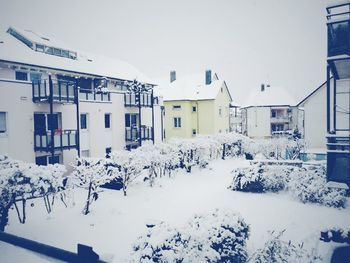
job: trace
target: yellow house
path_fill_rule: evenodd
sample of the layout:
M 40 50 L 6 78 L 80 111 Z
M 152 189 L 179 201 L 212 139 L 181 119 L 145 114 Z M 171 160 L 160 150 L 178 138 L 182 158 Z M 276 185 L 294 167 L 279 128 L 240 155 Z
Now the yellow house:
M 230 93 L 225 82 L 219 79 L 216 73 L 212 75 L 211 70 L 207 70 L 202 76 L 188 76 L 180 79 L 176 79 L 176 71 L 170 72 L 170 83 L 164 85 L 160 87 L 161 92 L 163 95 L 165 111 L 164 125 L 165 129 L 165 139 L 168 140 L 172 138 L 191 138 L 199 134 L 215 134 L 225 132 L 229 132 L 229 106 L 232 100 Z

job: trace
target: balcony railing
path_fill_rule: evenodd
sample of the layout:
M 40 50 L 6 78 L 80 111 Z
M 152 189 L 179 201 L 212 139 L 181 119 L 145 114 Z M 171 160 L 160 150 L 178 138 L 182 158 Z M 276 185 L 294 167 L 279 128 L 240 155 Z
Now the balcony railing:
M 60 150 L 76 148 L 77 146 L 77 134 L 76 130 L 68 130 L 60 131 L 62 130 L 57 130 L 54 135 L 53 138 L 54 136 L 53 145 L 52 142 L 51 134 L 52 133 L 48 132 L 45 134 L 34 134 L 34 145 L 35 151 L 42 151 L 49 152 L 53 149 L 56 150 Z
M 275 117 L 271 117 L 271 123 L 283 123 L 290 122 L 290 117 L 288 116 L 277 116 Z
M 346 55 L 350 56 L 350 2 L 348 3 L 329 6 L 327 9 L 328 16 L 327 14 L 328 42 L 328 57 L 330 57 L 342 55 Z
M 52 83 L 52 95 L 53 102 L 60 103 L 74 103 L 75 101 L 75 84 L 74 82 L 64 81 L 59 80 L 57 81 Z M 50 102 L 50 92 L 49 81 L 45 80 L 41 80 L 43 81 L 33 81 L 32 84 L 33 102 Z
M 125 107 L 138 107 L 139 104 L 137 95 L 136 95 L 132 93 L 125 93 L 124 96 L 124 103 Z M 152 107 L 152 95 L 148 93 L 145 93 L 140 95 L 141 105 L 143 107 Z
M 350 136 L 340 136 L 331 134 L 327 136 L 327 178 L 329 181 L 333 181 L 347 184 L 350 188 L 350 176 L 349 172 L 350 168 Z
M 138 142 L 139 138 L 139 131 L 138 127 L 126 127 L 125 132 L 125 138 L 126 142 Z M 152 127 L 142 126 L 141 127 L 141 139 L 144 140 L 152 140 Z
M 104 93 L 102 92 L 97 93 L 89 90 L 90 91 L 80 89 L 79 96 L 79 100 L 82 101 L 87 101 L 104 102 L 109 102 L 111 101 L 111 97 L 109 92 Z

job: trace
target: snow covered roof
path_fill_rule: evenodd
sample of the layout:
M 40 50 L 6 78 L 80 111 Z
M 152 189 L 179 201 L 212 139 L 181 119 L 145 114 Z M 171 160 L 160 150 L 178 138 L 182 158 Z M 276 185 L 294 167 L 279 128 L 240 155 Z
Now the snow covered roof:
M 261 107 L 262 106 L 292 106 L 296 105 L 296 101 L 294 97 L 285 89 L 281 87 L 271 86 L 267 86 L 264 91 L 263 90 L 262 92 L 260 88 L 255 90 L 249 94 L 248 98 L 245 103 L 242 104 L 242 108 L 252 107 L 257 106 Z
M 150 79 L 143 74 L 134 67 L 126 62 L 117 59 L 113 59 L 84 52 L 68 48 L 64 44 L 49 37 L 40 35 L 29 30 L 23 30 L 11 27 L 14 30 L 22 36 L 25 40 L 27 39 L 34 43 L 46 45 L 50 47 L 65 49 L 77 53 L 76 59 L 60 56 L 52 55 L 42 52 L 36 51 L 9 33 L 5 32 L 0 32 L 0 60 L 48 68 L 52 69 L 68 71 L 76 73 L 89 74 L 104 77 L 127 80 L 131 80 L 136 78 L 140 81 L 144 82 L 151 83 Z
M 171 83 L 169 80 L 162 79 L 154 80 L 153 83 L 156 83 L 158 86 L 154 89 L 156 94 L 163 96 L 164 101 L 183 100 L 211 100 L 216 98 L 218 94 L 221 89 L 221 87 L 226 88 L 229 95 L 231 100 L 232 99 L 228 89 L 227 88 L 225 81 L 219 79 L 217 75 L 213 74 L 212 80 L 211 84 L 205 85 L 205 74 L 193 74 L 193 75 L 181 76 Z

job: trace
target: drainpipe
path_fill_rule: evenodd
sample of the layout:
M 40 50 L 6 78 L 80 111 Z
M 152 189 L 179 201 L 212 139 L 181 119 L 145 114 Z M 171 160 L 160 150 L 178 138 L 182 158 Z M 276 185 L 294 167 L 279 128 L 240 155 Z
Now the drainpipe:
M 49 76 L 49 90 L 50 94 L 49 96 L 50 116 L 49 121 L 50 119 L 51 130 L 50 128 L 51 135 L 50 133 L 51 141 L 50 149 L 52 160 L 53 162 L 55 150 L 54 145 L 54 129 L 52 124 L 53 116 L 53 84 L 52 79 L 50 74 Z
M 153 91 L 153 87 L 151 93 L 151 98 L 152 114 L 152 138 L 153 144 L 155 143 L 154 128 L 154 100 Z
M 77 132 L 76 136 L 77 152 L 79 159 L 80 157 L 80 118 L 79 101 L 79 90 L 80 88 L 78 86 L 77 81 L 76 79 L 74 86 L 75 84 L 75 89 L 74 87 L 75 92 L 75 96 L 76 110 L 76 116 Z

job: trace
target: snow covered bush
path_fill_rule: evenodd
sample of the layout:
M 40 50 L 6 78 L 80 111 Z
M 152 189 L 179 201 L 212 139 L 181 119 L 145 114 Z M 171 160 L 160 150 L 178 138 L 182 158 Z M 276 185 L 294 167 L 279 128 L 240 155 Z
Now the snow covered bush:
M 256 164 L 248 167 L 236 169 L 232 172 L 233 176 L 233 181 L 229 189 L 236 190 L 246 192 L 254 192 L 258 193 L 265 192 L 277 192 L 285 189 L 287 183 L 289 179 L 289 173 L 295 168 L 281 165 L 270 165 Z
M 283 164 L 277 165 L 267 165 L 261 163 L 259 164 L 255 164 L 248 167 L 240 168 L 236 169 L 232 172 L 233 176 L 233 180 L 229 188 L 236 191 L 251 192 L 261 193 L 264 192 L 278 192 L 282 190 L 288 190 L 289 193 L 304 203 L 317 203 L 331 207 L 344 208 L 346 201 L 346 190 L 327 187 L 326 172 L 325 166 L 320 165 L 316 166 L 310 165 L 305 165 L 301 167 Z
M 284 137 L 274 137 L 267 139 L 246 139 L 242 140 L 242 151 L 247 154 L 254 156 L 260 154 L 266 159 L 277 159 L 275 160 L 292 159 L 290 160 L 298 159 L 301 152 L 304 146 L 303 140 Z
M 139 148 L 131 151 L 116 151 L 111 153 L 109 160 L 110 171 L 113 173 L 114 177 L 122 177 L 123 191 L 125 197 L 127 194 L 127 190 L 129 186 L 141 173 L 144 169 L 147 164 L 144 154 L 139 153 L 143 150 Z
M 288 184 L 288 189 L 290 193 L 304 203 L 318 203 L 327 206 L 331 207 L 344 208 L 346 201 L 346 191 L 342 189 L 331 188 L 327 187 L 326 172 L 326 166 L 314 166 L 310 165 L 308 166 L 302 167 L 293 171 L 290 176 L 290 180 Z
M 100 186 L 104 185 L 114 179 L 114 175 L 113 171 L 109 169 L 108 163 L 108 159 L 86 158 L 77 158 L 77 162 L 74 166 L 73 164 L 74 170 L 72 174 L 73 176 L 72 180 L 75 186 L 87 189 L 88 192 L 86 202 L 84 207 L 83 212 L 86 216 L 90 211 L 90 207 L 93 201 L 97 201 Z
M 246 244 L 249 234 L 249 227 L 239 215 L 231 212 L 217 210 L 212 213 L 205 215 L 196 216 L 181 229 L 177 229 L 163 223 L 150 227 L 147 234 L 139 238 L 133 249 L 132 262 L 191 262 L 195 259 L 198 262 L 246 262 L 247 257 Z
M 350 244 L 350 228 L 346 229 L 336 227 L 332 227 L 332 228 L 324 230 L 321 231 L 321 235 L 320 239 L 323 241 L 327 242 L 332 241 L 340 243 L 346 243 Z
M 304 248 L 303 244 L 294 244 L 290 241 L 286 241 L 282 240 L 282 236 L 284 231 L 276 234 L 273 232 L 270 233 L 271 237 L 267 240 L 262 249 L 259 249 L 250 257 L 248 262 L 253 263 L 281 263 L 290 262 L 311 263 L 322 262 L 320 256 L 316 253 L 314 249 L 307 250 L 309 249 Z
M 15 207 L 20 223 L 26 223 L 26 203 L 28 199 L 43 197 L 46 205 L 46 209 L 50 212 L 52 203 L 49 202 L 48 196 L 64 190 L 66 186 L 67 179 L 65 175 L 66 171 L 64 166 L 57 164 L 45 166 L 40 166 L 33 164 L 10 159 L 4 156 L 0 156 L 0 229 L 3 231 L 8 221 L 8 211 L 13 206 Z M 22 209 L 18 209 L 18 203 L 22 204 Z

